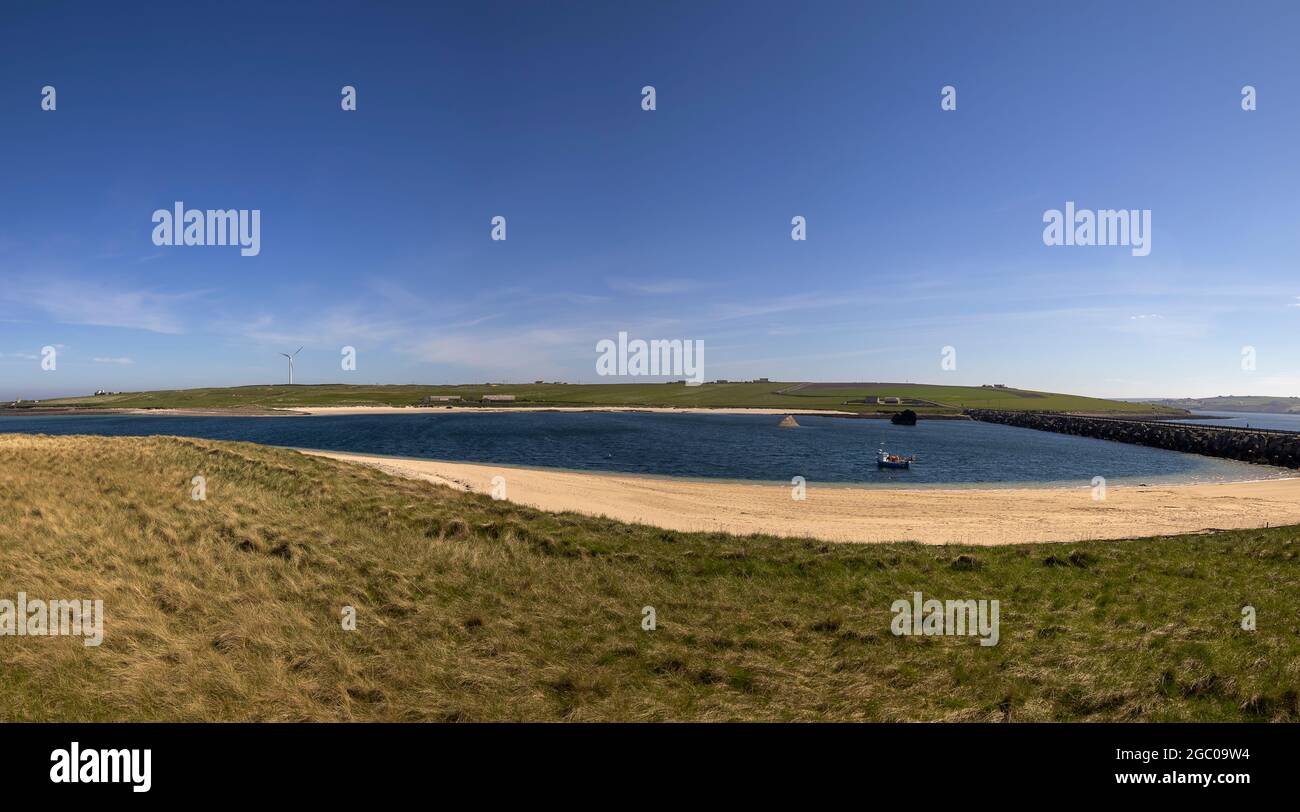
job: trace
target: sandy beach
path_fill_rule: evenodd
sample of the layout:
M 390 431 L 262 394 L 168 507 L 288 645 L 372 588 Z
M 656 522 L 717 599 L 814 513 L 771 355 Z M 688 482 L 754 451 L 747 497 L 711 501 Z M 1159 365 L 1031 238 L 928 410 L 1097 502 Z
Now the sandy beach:
M 53 407 L 48 409 L 26 409 L 14 412 L 14 416 L 69 414 L 123 414 L 153 416 L 281 417 L 467 413 L 484 414 L 498 414 L 512 412 L 613 412 L 636 413 L 765 415 L 821 415 L 875 418 L 889 418 L 892 413 L 867 413 L 822 409 L 802 409 L 699 407 L 603 406 L 482 406 L 449 405 L 435 407 L 395 406 L 321 406 L 276 408 L 262 407 L 98 408 Z M 927 419 L 968 419 L 960 415 L 934 415 Z
M 463 413 L 496 414 L 507 412 L 639 412 L 644 413 L 777 415 L 798 414 L 855 416 L 854 412 L 833 410 L 803 409 L 687 407 L 615 406 L 474 406 L 439 405 L 431 407 L 395 407 L 373 406 L 339 407 L 304 407 L 292 409 L 292 413 L 319 416 L 377 414 L 412 414 Z
M 616 474 L 600 474 L 330 452 L 303 451 L 346 462 L 370 465 L 392 474 L 421 479 L 476 493 L 490 493 L 493 476 L 505 477 L 507 499 L 549 511 L 570 511 L 684 531 L 720 531 L 738 534 L 764 533 L 839 542 L 917 541 L 921 543 L 990 545 L 1144 537 L 1219 529 L 1239 529 L 1300 523 L 1300 478 L 1216 484 L 1109 487 L 1105 500 L 1095 501 L 1089 488 L 921 489 L 874 489 L 808 484 L 804 501 L 792 499 L 792 486 L 674 479 Z

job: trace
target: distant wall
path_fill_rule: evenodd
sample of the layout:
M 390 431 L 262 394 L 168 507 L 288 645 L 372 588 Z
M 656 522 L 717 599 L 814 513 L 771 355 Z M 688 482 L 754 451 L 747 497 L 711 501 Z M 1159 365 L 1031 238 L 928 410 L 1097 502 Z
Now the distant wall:
M 983 410 L 968 410 L 967 414 L 974 420 L 1094 438 L 1263 464 L 1300 468 L 1300 434 L 1285 432 L 1210 426 L 1196 426 L 1148 420 L 1088 417 L 1044 413 Z

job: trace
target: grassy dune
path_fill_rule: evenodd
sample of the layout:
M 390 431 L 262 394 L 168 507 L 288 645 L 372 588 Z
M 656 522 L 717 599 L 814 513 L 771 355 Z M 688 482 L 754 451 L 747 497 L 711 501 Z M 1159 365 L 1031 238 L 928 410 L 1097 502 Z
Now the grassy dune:
M 66 637 L 0 637 L 0 720 L 1297 720 L 1300 716 L 1300 547 L 1295 527 L 1124 542 L 961 549 L 906 544 L 859 546 L 671 532 L 570 515 L 553 515 L 289 451 L 246 444 L 170 438 L 109 438 L 0 435 L 0 597 L 102 598 L 106 606 L 105 640 L 98 649 Z M 897 638 L 889 632 L 891 602 L 916 590 L 937 598 L 999 598 L 1002 642 L 984 649 L 972 638 Z M 1258 631 L 1243 631 L 1238 620 L 1245 603 L 1258 609 Z M 340 628 L 342 606 L 358 608 L 358 630 Z M 195 474 L 207 477 L 207 501 L 189 498 Z M 641 630 L 642 606 L 657 608 L 658 630 Z
M 820 409 L 868 412 L 900 410 L 905 406 L 888 407 L 846 402 L 867 397 L 890 396 L 928 401 L 936 405 L 910 407 L 921 413 L 954 413 L 966 408 L 1054 411 L 1118 412 L 1137 414 L 1170 412 L 1169 407 L 1025 390 L 887 383 L 842 385 L 775 383 L 708 384 L 695 387 L 674 384 L 508 385 L 419 386 L 413 385 L 280 385 L 159 391 L 49 400 L 41 405 L 130 408 L 220 408 L 239 407 L 280 408 L 320 406 L 413 405 L 429 394 L 459 395 L 468 401 L 490 394 L 515 394 L 521 404 L 567 406 L 647 406 Z

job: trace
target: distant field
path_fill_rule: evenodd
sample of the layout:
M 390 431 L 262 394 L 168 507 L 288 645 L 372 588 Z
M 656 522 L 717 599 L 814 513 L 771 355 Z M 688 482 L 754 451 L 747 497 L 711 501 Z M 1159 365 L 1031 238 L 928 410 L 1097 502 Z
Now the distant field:
M 42 405 L 100 408 L 221 408 L 238 407 L 279 408 L 320 406 L 415 405 L 425 394 L 459 395 L 469 402 L 488 394 L 514 394 L 521 405 L 587 406 L 591 405 L 819 409 L 865 412 L 894 411 L 909 407 L 920 413 L 955 413 L 967 408 L 1054 411 L 1116 412 L 1139 414 L 1169 413 L 1168 407 L 1060 394 L 1011 389 L 884 383 L 835 384 L 772 382 L 712 384 L 690 387 L 678 384 L 504 385 L 423 386 L 413 385 L 363 386 L 341 385 L 278 385 L 160 391 L 42 401 Z M 885 406 L 850 402 L 883 396 L 925 401 L 932 405 Z
M 386 720 L 390 721 L 607 720 L 1297 721 L 1300 717 L 1300 544 L 1295 527 L 1130 541 L 984 548 L 833 544 L 776 538 L 680 533 L 569 514 L 556 515 L 282 449 L 191 439 L 0 435 L 0 598 L 103 599 L 105 616 L 103 645 L 89 648 L 73 637 L 0 637 L 0 721 Z M 975 637 L 898 637 L 890 632 L 891 603 L 918 590 L 927 598 L 1000 600 L 1000 641 L 982 648 Z M 1245 604 L 1259 613 L 1256 632 L 1240 628 Z M 207 477 L 206 501 L 190 499 L 196 475 Z M 356 630 L 341 627 L 344 606 L 356 608 Z M 646 605 L 656 609 L 656 630 L 641 628 Z
M 1220 396 L 1205 398 L 1169 399 L 1149 402 L 1161 406 L 1191 410 L 1268 413 L 1273 414 L 1291 414 L 1300 413 L 1300 397 L 1246 396 Z

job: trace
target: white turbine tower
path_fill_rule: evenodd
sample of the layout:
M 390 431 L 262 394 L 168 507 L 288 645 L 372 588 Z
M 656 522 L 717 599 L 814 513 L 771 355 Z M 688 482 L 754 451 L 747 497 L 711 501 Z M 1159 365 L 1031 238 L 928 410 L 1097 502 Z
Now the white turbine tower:
M 291 386 L 293 383 L 293 369 L 294 357 L 300 352 L 303 347 L 300 346 L 293 354 L 281 353 L 280 354 L 288 359 L 288 382 Z

